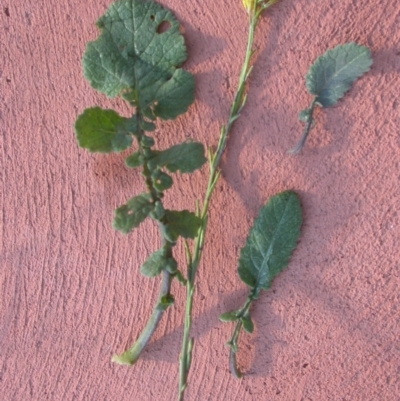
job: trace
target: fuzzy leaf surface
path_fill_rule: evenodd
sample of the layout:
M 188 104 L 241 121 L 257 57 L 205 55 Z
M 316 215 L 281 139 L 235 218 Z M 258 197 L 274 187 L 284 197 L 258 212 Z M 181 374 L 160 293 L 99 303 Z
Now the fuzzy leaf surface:
M 182 173 L 190 173 L 201 167 L 207 160 L 204 154 L 204 147 L 202 143 L 196 142 L 186 142 L 176 145 L 175 145 L 166 150 L 157 152 L 155 156 L 149 161 L 149 167 L 153 169 L 157 167 L 166 167 L 171 172 L 175 172 L 179 170 Z
M 150 213 L 154 208 L 154 205 L 151 201 L 151 195 L 144 193 L 139 195 L 132 198 L 125 204 L 117 208 L 114 213 L 113 227 L 117 230 L 121 231 L 122 233 L 126 234 L 143 222 Z
M 85 148 L 92 152 L 108 153 L 111 152 L 120 152 L 130 147 L 132 142 L 132 136 L 136 130 L 136 126 L 135 116 L 129 119 L 119 116 L 114 110 L 105 110 L 98 107 L 93 107 L 85 110 L 77 119 L 75 123 L 75 131 L 77 140 L 80 147 Z
M 168 222 L 168 227 L 173 233 L 176 237 L 181 236 L 185 238 L 189 238 L 194 239 L 202 223 L 202 219 L 193 213 L 186 210 L 180 211 L 175 211 L 167 210 L 165 214 L 166 219 Z
M 183 37 L 179 31 L 179 24 L 172 13 L 153 1 L 147 0 L 118 0 L 111 4 L 105 13 L 96 23 L 101 32 L 97 40 L 88 43 L 83 58 L 83 66 L 84 76 L 94 88 L 110 97 L 114 97 L 120 95 L 129 101 L 147 115 L 154 115 L 164 119 L 172 119 L 185 112 L 194 99 L 194 80 L 191 74 L 178 67 L 187 59 L 186 49 Z
M 372 61 L 369 49 L 354 43 L 348 43 L 346 44 L 337 46 L 316 59 L 314 63 L 310 68 L 306 76 L 306 85 L 309 92 L 316 97 L 316 101 L 323 107 L 328 107 L 333 105 L 343 96 L 346 91 L 350 89 L 352 83 L 364 73 L 368 71 L 372 65 Z
M 163 248 L 152 253 L 149 257 L 140 268 L 140 272 L 145 276 L 150 277 L 154 277 L 161 273 L 161 272 L 166 265 L 166 261 L 167 261 L 165 254 L 165 250 Z
M 296 242 L 299 236 L 302 222 L 302 213 L 299 199 L 296 193 L 289 191 L 285 191 L 273 197 L 263 206 L 250 231 L 245 245 L 241 250 L 240 254 L 238 272 L 241 279 L 248 286 L 257 290 L 269 288 L 274 277 L 287 266 L 289 258 L 296 245 Z

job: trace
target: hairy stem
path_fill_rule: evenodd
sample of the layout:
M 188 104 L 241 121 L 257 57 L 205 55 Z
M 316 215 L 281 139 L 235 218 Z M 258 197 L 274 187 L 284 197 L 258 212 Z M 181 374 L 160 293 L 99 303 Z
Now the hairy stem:
M 194 290 L 195 277 L 202 253 L 207 223 L 208 210 L 211 197 L 216 184 L 220 176 L 220 172 L 219 167 L 222 155 L 225 149 L 233 123 L 240 115 L 240 113 L 246 101 L 245 89 L 247 80 L 251 72 L 250 61 L 252 54 L 252 49 L 255 29 L 257 24 L 259 15 L 255 11 L 249 15 L 249 27 L 246 51 L 240 74 L 237 88 L 226 125 L 221 127 L 219 141 L 215 153 L 210 155 L 210 169 L 207 187 L 200 216 L 203 220 L 203 223 L 199 230 L 197 238 L 195 239 L 191 263 L 188 264 L 188 278 L 186 287 L 187 296 L 184 323 L 184 331 L 180 359 L 179 384 L 178 401 L 184 400 L 184 392 L 187 385 L 187 380 L 190 367 L 191 355 L 194 340 L 190 338 L 191 319 Z

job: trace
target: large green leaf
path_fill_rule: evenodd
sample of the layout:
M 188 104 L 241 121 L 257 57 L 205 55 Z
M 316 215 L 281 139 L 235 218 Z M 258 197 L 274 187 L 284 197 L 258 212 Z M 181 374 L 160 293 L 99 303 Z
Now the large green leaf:
M 136 130 L 136 120 L 135 116 L 129 119 L 119 116 L 114 110 L 104 110 L 98 107 L 93 107 L 85 110 L 76 120 L 75 127 L 76 136 L 80 147 L 85 148 L 92 152 L 108 153 L 113 151 L 118 152 L 122 151 L 131 146 L 132 140 L 132 135 Z
M 112 3 L 104 15 L 96 23 L 101 32 L 97 40 L 88 43 L 83 58 L 83 68 L 85 77 L 93 87 L 111 97 L 122 95 L 147 115 L 152 112 L 157 116 L 163 119 L 172 119 L 186 111 L 188 107 L 194 100 L 194 80 L 191 74 L 179 68 L 187 58 L 183 37 L 179 31 L 179 24 L 170 11 L 166 10 L 158 4 L 148 0 L 118 0 Z
M 302 221 L 302 215 L 300 203 L 298 196 L 293 191 L 285 191 L 271 198 L 266 205 L 262 207 L 258 216 L 255 220 L 246 242 L 245 246 L 241 249 L 239 263 L 238 272 L 241 279 L 250 287 L 256 289 L 256 293 L 261 289 L 268 289 L 274 277 L 287 266 L 289 258 L 295 246 L 300 233 L 300 229 Z
M 310 68 L 306 76 L 306 85 L 308 90 L 311 94 L 316 96 L 316 102 L 325 108 L 333 105 L 343 96 L 346 91 L 350 89 L 351 84 L 364 73 L 368 71 L 372 65 L 372 61 L 369 49 L 354 43 L 349 43 L 337 46 L 316 59 L 314 63 Z
M 151 198 L 150 194 L 143 193 L 130 199 L 126 204 L 119 207 L 115 210 L 114 214 L 113 227 L 117 230 L 121 231 L 122 233 L 126 234 L 143 222 L 150 213 L 154 208 L 154 204 L 151 202 Z
M 204 147 L 202 143 L 196 142 L 187 142 L 173 146 L 166 150 L 158 152 L 154 152 L 155 156 L 149 161 L 149 168 L 154 169 L 157 167 L 165 167 L 170 171 L 175 173 L 178 169 L 182 173 L 190 173 L 202 166 L 207 160 L 204 155 Z
M 189 238 L 194 239 L 202 223 L 202 219 L 193 213 L 186 210 L 180 211 L 174 211 L 168 210 L 164 213 L 168 224 L 166 225 L 174 237 L 181 236 L 185 238 Z

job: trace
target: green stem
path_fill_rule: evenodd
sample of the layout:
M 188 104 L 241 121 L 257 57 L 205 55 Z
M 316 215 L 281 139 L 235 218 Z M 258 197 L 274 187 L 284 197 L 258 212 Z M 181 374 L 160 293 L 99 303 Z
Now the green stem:
M 195 239 L 192 260 L 188 265 L 188 278 L 186 286 L 186 304 L 184 322 L 184 331 L 180 359 L 178 401 L 184 400 L 184 392 L 187 385 L 187 380 L 190 367 L 193 339 L 190 338 L 191 320 L 195 278 L 197 270 L 202 254 L 207 223 L 208 210 L 211 197 L 216 184 L 220 176 L 220 172 L 219 167 L 222 155 L 224 151 L 234 122 L 240 115 L 240 113 L 246 101 L 245 89 L 247 80 L 251 72 L 250 62 L 255 30 L 258 20 L 259 14 L 254 11 L 249 17 L 249 28 L 246 51 L 239 78 L 238 85 L 226 125 L 221 127 L 219 140 L 217 148 L 213 155 L 210 154 L 210 169 L 207 187 L 200 216 L 203 220 L 203 223 L 199 230 L 198 235 Z
M 164 271 L 162 273 L 162 279 L 160 287 L 160 291 L 157 303 L 145 327 L 132 347 L 120 355 L 115 355 L 112 357 L 112 361 L 122 365 L 133 365 L 137 361 L 157 327 L 166 308 L 163 303 L 163 299 L 169 296 L 172 279 L 171 273 Z
M 230 371 L 235 377 L 239 379 L 242 377 L 242 373 L 240 371 L 237 367 L 236 359 L 236 355 L 238 348 L 237 343 L 242 325 L 243 324 L 241 318 L 249 314 L 249 311 L 251 304 L 255 298 L 255 290 L 252 290 L 249 295 L 244 305 L 237 313 L 237 319 L 234 330 L 231 337 L 227 343 L 230 347 L 229 362 L 229 367 Z
M 300 151 L 303 147 L 305 143 L 309 133 L 313 125 L 314 120 L 313 119 L 313 113 L 315 109 L 316 103 L 316 98 L 314 98 L 308 110 L 309 114 L 307 122 L 305 126 L 301 137 L 299 141 L 293 148 L 289 150 L 289 153 L 294 154 L 296 154 L 300 152 Z

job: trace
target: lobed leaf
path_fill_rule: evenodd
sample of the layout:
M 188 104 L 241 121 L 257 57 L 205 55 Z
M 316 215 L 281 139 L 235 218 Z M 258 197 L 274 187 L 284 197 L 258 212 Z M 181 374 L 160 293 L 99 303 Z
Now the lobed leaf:
M 167 150 L 156 152 L 156 154 L 149 162 L 149 166 L 151 169 L 166 167 L 169 171 L 174 172 L 180 170 L 181 173 L 190 173 L 202 166 L 207 160 L 204 154 L 204 147 L 202 143 L 196 142 L 186 142 L 171 147 Z
M 80 147 L 88 149 L 91 152 L 107 153 L 112 152 L 120 152 L 130 147 L 132 142 L 132 136 L 136 130 L 136 117 L 128 118 L 120 117 L 114 110 L 104 110 L 98 107 L 93 107 L 85 110 L 77 119 L 75 123 L 75 131 L 77 140 Z
M 168 223 L 167 226 L 174 236 L 175 237 L 181 236 L 185 238 L 189 238 L 194 239 L 202 223 L 202 219 L 194 214 L 186 210 L 180 211 L 175 211 L 167 210 L 165 213 L 165 217 Z
M 309 92 L 316 97 L 316 102 L 323 107 L 328 107 L 333 105 L 343 96 L 346 91 L 350 89 L 352 83 L 364 73 L 368 71 L 372 65 L 372 61 L 369 49 L 354 43 L 348 43 L 346 44 L 337 46 L 316 59 L 314 63 L 310 68 L 306 76 L 306 85 Z
M 150 194 L 143 193 L 130 199 L 126 204 L 119 207 L 115 210 L 114 214 L 113 227 L 117 230 L 121 231 L 122 233 L 126 234 L 139 225 L 150 213 L 154 208 Z
M 261 289 L 268 289 L 274 277 L 287 266 L 289 258 L 295 246 L 300 233 L 300 229 L 302 222 L 302 216 L 300 202 L 297 194 L 291 191 L 285 191 L 273 197 L 263 206 L 250 231 L 245 245 L 241 250 L 240 254 L 238 272 L 242 281 L 252 288 L 256 289 L 255 294 Z
M 187 55 L 183 37 L 179 31 L 179 24 L 172 13 L 153 1 L 145 0 L 118 0 L 111 4 L 105 13 L 96 23 L 101 32 L 97 40 L 88 43 L 83 58 L 83 66 L 84 76 L 94 88 L 110 97 L 121 96 L 137 107 L 150 118 L 154 115 L 164 119 L 173 119 L 185 112 L 194 99 L 194 80 L 191 74 L 179 68 L 186 59 Z

